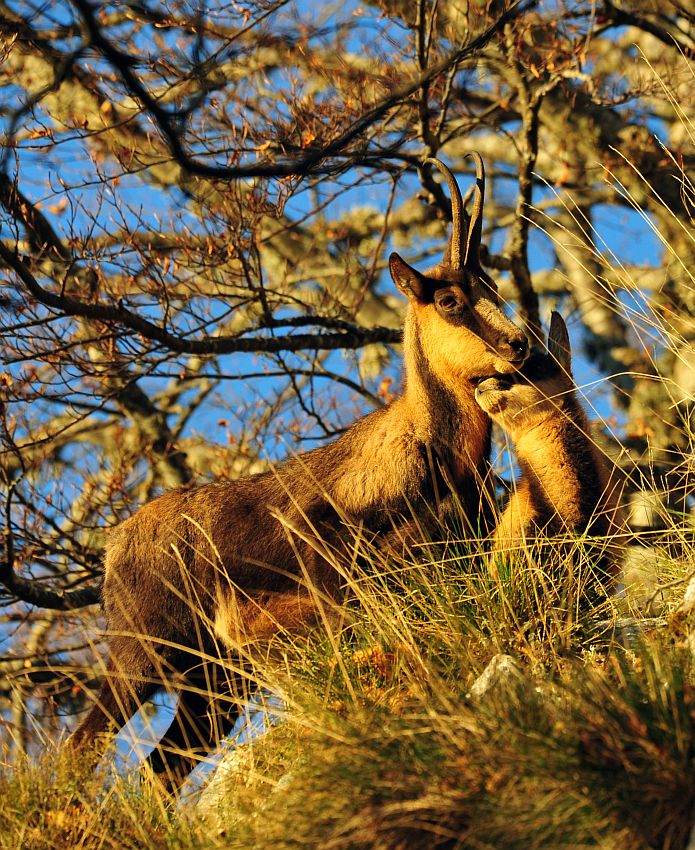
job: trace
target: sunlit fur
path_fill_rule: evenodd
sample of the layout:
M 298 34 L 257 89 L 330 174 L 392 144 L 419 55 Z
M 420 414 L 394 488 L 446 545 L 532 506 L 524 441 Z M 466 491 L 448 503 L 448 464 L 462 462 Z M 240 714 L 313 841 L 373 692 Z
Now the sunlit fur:
M 618 477 L 611 470 L 605 456 L 592 439 L 588 420 L 579 402 L 571 372 L 569 338 L 562 318 L 554 312 L 551 325 L 548 353 L 533 352 L 518 374 L 508 377 L 490 378 L 480 383 L 476 390 L 476 400 L 483 410 L 506 432 L 514 446 L 523 476 L 512 495 L 495 533 L 496 545 L 502 550 L 515 546 L 541 530 L 551 534 L 608 536 L 621 530 L 621 516 L 618 507 Z M 618 566 L 612 563 L 613 573 Z
M 70 739 L 74 748 L 116 729 L 165 681 L 186 683 L 176 716 L 150 763 L 159 773 L 170 772 L 175 783 L 194 764 L 189 751 L 207 752 L 234 720 L 233 713 L 219 719 L 209 698 L 210 665 L 201 663 L 201 653 L 213 657 L 222 647 L 231 652 L 282 632 L 293 633 L 329 618 L 332 604 L 341 601 L 346 591 L 335 559 L 348 561 L 356 532 L 388 550 L 398 549 L 429 534 L 440 534 L 454 492 L 473 533 L 483 535 L 488 531 L 490 420 L 474 400 L 475 381 L 483 376 L 514 371 L 528 355 L 526 338 L 499 309 L 494 285 L 481 269 L 450 270 L 444 263 L 425 275 L 415 270 L 394 253 L 389 263 L 394 282 L 409 300 L 404 334 L 405 382 L 403 394 L 389 405 L 362 418 L 337 440 L 252 477 L 167 493 L 146 505 L 109 534 L 105 558 L 104 605 L 110 634 L 107 674 L 96 703 Z M 168 756 L 165 748 L 181 751 Z

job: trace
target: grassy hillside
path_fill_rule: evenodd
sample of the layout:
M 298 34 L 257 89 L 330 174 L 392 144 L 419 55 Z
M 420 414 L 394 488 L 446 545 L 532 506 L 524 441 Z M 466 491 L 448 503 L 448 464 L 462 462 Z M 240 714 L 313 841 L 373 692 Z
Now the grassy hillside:
M 40 765 L 5 766 L 0 781 L 0 848 L 49 848 L 361 848 L 614 848 L 620 850 L 687 847 L 695 804 L 695 698 L 691 638 L 695 619 L 686 591 L 695 566 L 693 544 L 681 535 L 648 611 L 634 610 L 628 597 L 599 603 L 588 541 L 576 541 L 570 554 L 555 541 L 528 549 L 502 564 L 454 543 L 397 560 L 370 560 L 366 569 L 353 568 L 344 628 L 311 635 L 249 659 L 249 678 L 274 683 L 286 702 L 285 721 L 238 751 L 206 812 L 192 804 L 177 807 L 148 780 L 122 779 L 105 791 L 102 777 L 89 775 L 57 754 L 48 754 Z

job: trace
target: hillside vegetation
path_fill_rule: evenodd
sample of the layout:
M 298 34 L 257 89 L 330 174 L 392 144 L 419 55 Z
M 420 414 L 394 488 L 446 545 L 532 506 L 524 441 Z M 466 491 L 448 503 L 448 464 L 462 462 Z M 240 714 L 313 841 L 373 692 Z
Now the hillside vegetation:
M 671 541 L 680 553 L 666 565 L 648 612 L 632 610 L 628 596 L 595 606 L 595 580 L 583 555 L 589 542 L 577 541 L 571 570 L 557 562 L 556 542 L 530 548 L 506 564 L 477 557 L 455 542 L 397 563 L 372 562 L 352 575 L 353 601 L 345 608 L 345 629 L 275 646 L 264 658 L 257 649 L 248 657 L 249 682 L 272 683 L 284 701 L 283 720 L 260 737 L 235 749 L 204 808 L 191 800 L 177 806 L 144 776 L 120 778 L 105 792 L 102 775 L 92 776 L 54 752 L 33 765 L 5 767 L 0 787 L 0 847 L 37 848 L 345 848 L 614 848 L 620 850 L 687 847 L 695 803 L 695 689 L 692 682 L 695 599 L 689 580 L 695 571 L 692 541 L 683 537 Z

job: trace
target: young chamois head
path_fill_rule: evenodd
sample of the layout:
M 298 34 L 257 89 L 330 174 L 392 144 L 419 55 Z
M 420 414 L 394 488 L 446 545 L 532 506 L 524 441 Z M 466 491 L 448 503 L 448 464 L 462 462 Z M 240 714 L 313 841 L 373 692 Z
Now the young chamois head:
M 492 420 L 513 438 L 517 434 L 531 430 L 561 415 L 564 408 L 573 402 L 575 387 L 571 372 L 571 355 L 569 337 L 565 323 L 559 313 L 552 312 L 547 352 L 534 351 L 520 370 L 512 375 L 492 377 L 479 383 L 475 391 L 476 401 Z
M 432 369 L 452 382 L 463 380 L 475 382 L 486 377 L 514 372 L 528 356 L 528 341 L 524 333 L 507 318 L 499 307 L 497 287 L 481 266 L 480 257 L 485 180 L 483 161 L 478 153 L 472 153 L 476 166 L 475 198 L 469 225 L 465 234 L 463 202 L 458 184 L 449 169 L 437 159 L 427 159 L 445 175 L 451 196 L 453 226 L 449 244 L 442 262 L 426 273 L 421 273 L 409 265 L 396 253 L 391 254 L 389 263 L 391 275 L 397 287 L 409 299 L 410 307 L 406 325 L 406 334 L 414 329 L 425 356 Z

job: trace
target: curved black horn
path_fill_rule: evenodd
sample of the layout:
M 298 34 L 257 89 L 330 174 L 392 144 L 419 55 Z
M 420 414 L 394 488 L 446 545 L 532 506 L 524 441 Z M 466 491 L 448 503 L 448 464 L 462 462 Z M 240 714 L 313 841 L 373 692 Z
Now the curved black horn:
M 482 221 L 485 187 L 485 172 L 484 165 L 481 155 L 475 151 L 467 155 L 474 159 L 476 166 L 475 200 L 469 226 L 463 263 L 465 267 L 476 268 L 480 266 L 480 247 L 482 235 Z
M 462 218 L 463 204 L 460 189 L 454 176 L 445 164 L 436 158 L 428 158 L 424 161 L 434 165 L 446 178 L 451 199 L 453 226 L 448 249 L 445 255 L 445 263 L 447 259 L 451 269 L 458 271 L 463 268 L 464 262 L 462 255 L 464 246 L 462 230 Z

